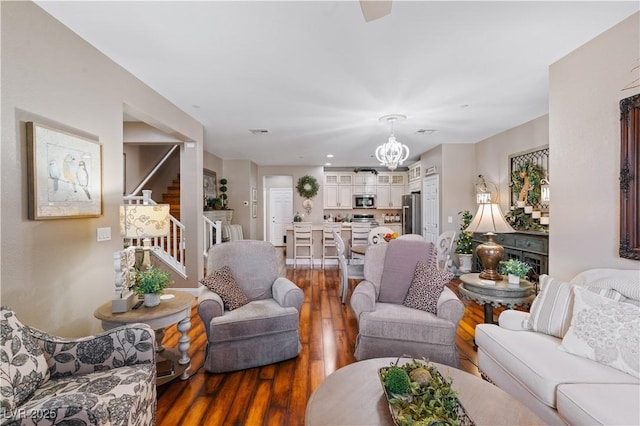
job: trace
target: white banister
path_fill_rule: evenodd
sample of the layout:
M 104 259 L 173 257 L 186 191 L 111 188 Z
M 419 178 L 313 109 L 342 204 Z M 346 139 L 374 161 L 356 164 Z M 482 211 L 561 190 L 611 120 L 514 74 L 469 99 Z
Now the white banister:
M 208 252 L 213 244 L 220 244 L 222 241 L 222 221 L 212 221 L 205 216 L 203 216 L 204 230 L 204 236 L 203 240 L 204 244 L 203 250 L 203 254 L 205 258 L 208 256 Z

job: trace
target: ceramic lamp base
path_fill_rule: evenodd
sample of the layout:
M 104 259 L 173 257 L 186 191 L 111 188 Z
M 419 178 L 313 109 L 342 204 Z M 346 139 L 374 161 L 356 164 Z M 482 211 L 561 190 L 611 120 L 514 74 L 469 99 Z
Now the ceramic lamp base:
M 499 262 L 504 258 L 504 248 L 493 240 L 494 234 L 490 233 L 486 234 L 487 241 L 476 248 L 476 253 L 484 269 L 480 272 L 479 277 L 481 279 L 496 281 L 502 280 L 502 276 L 498 273 L 497 269 Z

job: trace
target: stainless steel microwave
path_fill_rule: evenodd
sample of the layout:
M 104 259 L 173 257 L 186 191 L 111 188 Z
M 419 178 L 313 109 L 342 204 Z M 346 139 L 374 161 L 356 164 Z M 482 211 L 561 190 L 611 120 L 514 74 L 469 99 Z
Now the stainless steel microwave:
M 376 208 L 375 195 L 369 194 L 359 194 L 355 195 L 354 194 L 353 208 Z

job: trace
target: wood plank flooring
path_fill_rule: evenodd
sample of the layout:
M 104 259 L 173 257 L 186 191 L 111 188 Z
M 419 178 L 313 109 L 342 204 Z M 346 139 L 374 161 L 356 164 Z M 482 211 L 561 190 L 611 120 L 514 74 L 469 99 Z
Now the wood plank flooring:
M 184 381 L 177 379 L 158 388 L 157 426 L 191 425 L 303 425 L 307 400 L 324 378 L 336 370 L 355 361 L 353 356 L 357 331 L 356 319 L 350 307 L 341 303 L 339 297 L 339 270 L 335 267 L 325 269 L 287 268 L 287 277 L 303 289 L 305 296 L 300 318 L 300 331 L 302 350 L 297 358 L 267 366 L 224 374 L 213 374 L 205 372 L 203 368 L 206 334 L 194 305 L 192 311 L 190 337 L 191 377 Z M 477 358 L 473 343 L 475 325 L 483 321 L 483 309 L 479 305 L 462 299 L 466 307 L 464 316 L 459 326 L 457 337 L 461 369 L 478 376 Z M 174 326 L 167 329 L 164 342 L 165 346 L 176 347 L 179 335 L 178 330 Z M 458 281 L 454 280 L 448 286 L 457 293 Z M 350 285 L 349 295 L 356 284 L 354 280 Z M 496 315 L 501 310 L 494 310 Z

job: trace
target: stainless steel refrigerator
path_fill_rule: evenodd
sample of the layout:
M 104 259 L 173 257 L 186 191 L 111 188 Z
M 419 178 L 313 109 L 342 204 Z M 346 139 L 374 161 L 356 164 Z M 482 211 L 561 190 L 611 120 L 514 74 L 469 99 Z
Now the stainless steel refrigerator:
M 421 195 L 414 193 L 412 194 L 404 195 L 402 198 L 402 228 L 403 234 L 418 234 L 422 235 L 421 214 Z

